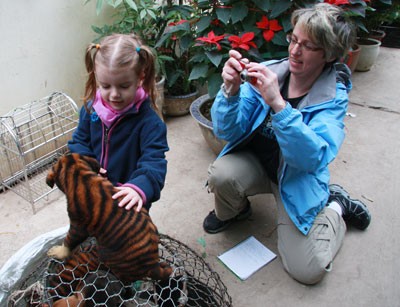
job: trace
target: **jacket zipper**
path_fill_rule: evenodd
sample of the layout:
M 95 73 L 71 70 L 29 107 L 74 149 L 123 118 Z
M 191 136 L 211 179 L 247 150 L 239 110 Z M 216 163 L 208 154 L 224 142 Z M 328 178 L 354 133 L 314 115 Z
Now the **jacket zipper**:
M 118 118 L 109 128 L 103 124 L 104 133 L 103 134 L 103 143 L 102 148 L 103 146 L 102 152 L 103 150 L 102 158 L 100 162 L 103 168 L 107 170 L 108 162 L 108 153 L 109 139 L 112 129 L 126 116 L 122 116 Z
M 104 169 L 106 169 L 105 160 L 107 148 L 108 140 L 109 128 L 103 124 L 102 123 L 103 128 L 103 132 L 102 149 L 102 154 L 100 163 Z

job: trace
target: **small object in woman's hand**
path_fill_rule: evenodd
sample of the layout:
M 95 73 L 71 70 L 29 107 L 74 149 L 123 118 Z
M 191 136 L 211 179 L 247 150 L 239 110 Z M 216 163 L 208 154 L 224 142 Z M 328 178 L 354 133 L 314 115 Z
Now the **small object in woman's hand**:
M 257 83 L 257 78 L 253 77 L 250 77 L 249 78 L 247 69 L 245 69 L 245 64 L 242 62 L 240 62 L 241 65 L 243 69 L 241 73 L 240 72 L 240 77 L 242 82 L 248 82 L 254 85 Z

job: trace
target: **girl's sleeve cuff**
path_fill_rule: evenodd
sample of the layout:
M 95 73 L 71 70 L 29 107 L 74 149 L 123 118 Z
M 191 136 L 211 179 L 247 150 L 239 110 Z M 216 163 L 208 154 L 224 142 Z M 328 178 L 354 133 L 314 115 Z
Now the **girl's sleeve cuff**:
M 147 200 L 147 198 L 145 194 L 142 189 L 141 189 L 137 186 L 133 184 L 128 183 L 121 185 L 124 186 L 129 187 L 133 189 L 141 196 L 143 203 L 143 205 L 146 204 Z

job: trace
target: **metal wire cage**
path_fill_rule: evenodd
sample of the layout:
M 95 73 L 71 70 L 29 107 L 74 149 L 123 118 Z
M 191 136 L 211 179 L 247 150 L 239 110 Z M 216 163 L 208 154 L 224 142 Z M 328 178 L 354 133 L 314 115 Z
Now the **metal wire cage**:
M 78 122 L 77 104 L 63 92 L 54 92 L 48 96 L 36 101 L 31 102 L 15 109 L 0 118 L 0 190 L 10 189 L 30 203 L 34 214 L 35 210 L 34 204 L 52 191 L 45 183 L 44 178 L 48 169 L 61 155 L 67 151 L 67 143 L 76 127 Z
M 129 284 L 125 284 L 120 281 L 107 269 L 101 264 L 95 269 L 90 271 L 82 277 L 76 277 L 74 281 L 67 285 L 71 287 L 70 293 L 60 299 L 73 296 L 81 298 L 78 306 L 139 306 L 143 307 L 198 306 L 207 306 L 211 307 L 224 306 L 232 306 L 232 300 L 218 274 L 212 270 L 205 260 L 184 244 L 164 234 L 160 234 L 160 242 L 159 246 L 160 260 L 168 262 L 174 270 L 169 280 L 163 282 L 151 280 L 142 280 Z M 63 274 L 64 270 L 69 270 L 68 274 L 80 276 L 80 271 L 87 270 L 88 264 L 82 263 L 71 270 L 64 267 L 63 262 L 53 259 L 45 258 L 36 270 L 21 283 L 20 290 L 14 291 L 8 299 L 8 306 L 50 306 L 61 297 L 56 293 L 59 285 L 55 286 L 49 281 Z M 81 251 L 90 251 L 96 244 L 95 238 L 90 238 L 80 246 Z M 80 283 L 79 287 L 73 286 Z

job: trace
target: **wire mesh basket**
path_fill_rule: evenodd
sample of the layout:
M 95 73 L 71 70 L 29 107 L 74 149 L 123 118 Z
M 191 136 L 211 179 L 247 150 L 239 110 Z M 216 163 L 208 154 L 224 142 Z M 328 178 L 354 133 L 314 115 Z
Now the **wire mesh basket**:
M 81 276 L 82 270 L 87 271 L 89 263 L 83 263 L 71 269 L 63 267 L 63 262 L 53 259 L 44 258 L 36 270 L 22 282 L 19 290 L 13 292 L 8 299 L 8 306 L 51 306 L 60 299 L 64 300 L 65 306 L 74 306 L 70 301 L 66 302 L 66 299 L 77 298 L 79 302 L 77 306 L 141 306 L 145 307 L 196 306 L 232 306 L 232 300 L 218 274 L 212 270 L 205 260 L 184 244 L 164 234 L 160 234 L 160 242 L 159 246 L 160 260 L 168 262 L 174 270 L 168 281 L 141 280 L 128 284 L 121 283 L 103 264 Z M 67 270 L 77 278 L 68 284 L 60 283 L 56 286 L 50 281 L 60 277 Z M 84 251 L 88 252 L 97 245 L 94 238 L 90 238 L 79 247 L 81 252 Z M 60 296 L 57 291 L 59 286 L 70 287 L 69 293 L 64 296 Z
M 78 122 L 77 106 L 73 100 L 62 92 L 54 92 L 48 96 L 15 109 L 0 118 L 0 186 L 2 190 L 9 189 L 13 191 L 29 202 L 35 214 L 34 204 L 52 191 L 45 183 L 44 178 L 48 169 L 61 155 L 67 151 L 67 143 L 76 127 Z

